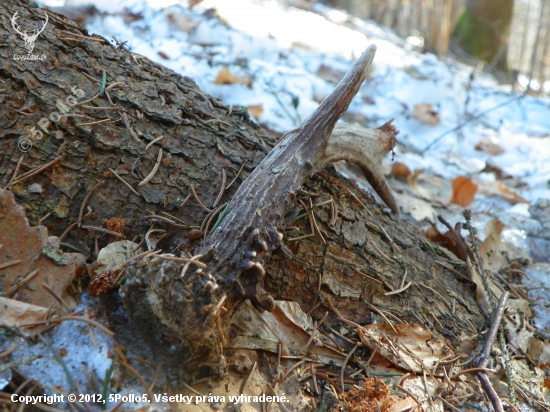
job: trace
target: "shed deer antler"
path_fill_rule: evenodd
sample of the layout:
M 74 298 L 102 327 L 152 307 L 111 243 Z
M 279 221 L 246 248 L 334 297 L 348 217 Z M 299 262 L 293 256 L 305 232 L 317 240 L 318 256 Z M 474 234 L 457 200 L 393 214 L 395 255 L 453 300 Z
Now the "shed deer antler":
M 172 363 L 178 354 L 180 364 L 192 370 L 191 363 L 201 358 L 208 358 L 214 372 L 221 373 L 224 367 L 222 347 L 230 328 L 222 328 L 238 303 L 248 298 L 257 310 L 274 310 L 275 302 L 261 286 L 265 271 L 263 264 L 272 250 L 279 247 L 291 253 L 282 243 L 286 216 L 295 203 L 296 193 L 307 179 L 330 163 L 340 159 L 359 164 L 373 187 L 392 210 L 397 213 L 398 207 L 386 182 L 381 167 L 382 158 L 395 146 L 397 131 L 389 122 L 377 129 L 335 125 L 358 91 L 374 58 L 376 47 L 370 45 L 330 95 L 325 99 L 314 113 L 297 128 L 287 133 L 242 184 L 228 206 L 225 218 L 214 232 L 196 252 L 196 263 L 187 261 L 181 268 L 175 260 L 164 260 L 161 255 L 152 257 L 146 262 L 133 262 L 127 270 L 127 281 L 120 291 L 132 322 L 139 326 L 151 347 L 158 347 L 159 356 L 167 356 Z M 171 336 L 184 343 L 182 349 L 164 350 L 166 336 Z
M 29 35 L 26 31 L 23 32 L 21 28 L 17 23 L 18 12 L 15 12 L 11 20 L 12 26 L 17 33 L 21 35 L 22 38 L 26 43 L 25 47 L 30 55 L 33 51 L 35 42 L 38 37 L 44 30 L 48 22 L 49 18 L 47 13 L 45 13 L 45 21 L 41 29 L 36 29 L 31 32 L 33 33 Z

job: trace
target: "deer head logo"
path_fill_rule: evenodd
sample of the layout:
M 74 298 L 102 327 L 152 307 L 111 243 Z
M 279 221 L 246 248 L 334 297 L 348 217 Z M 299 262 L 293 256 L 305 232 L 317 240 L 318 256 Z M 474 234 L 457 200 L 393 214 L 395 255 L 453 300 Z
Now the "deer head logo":
M 22 31 L 21 27 L 17 23 L 18 12 L 15 12 L 11 20 L 12 25 L 14 29 L 22 38 L 26 43 L 25 47 L 29 54 L 32 54 L 37 37 L 40 35 L 45 28 L 48 22 L 48 16 L 45 12 L 45 21 L 41 29 L 36 29 L 31 32 L 32 33 L 28 35 L 26 31 Z

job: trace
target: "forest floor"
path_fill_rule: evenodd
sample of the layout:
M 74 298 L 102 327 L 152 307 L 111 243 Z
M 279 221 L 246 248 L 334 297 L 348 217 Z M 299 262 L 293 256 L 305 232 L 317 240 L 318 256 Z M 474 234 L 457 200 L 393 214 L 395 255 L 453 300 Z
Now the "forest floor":
M 452 225 L 463 220 L 464 208 L 471 210 L 471 225 L 477 229 L 484 266 L 495 274 L 495 284 L 509 292 L 515 301 L 526 303 L 510 309 L 508 339 L 512 338 L 520 411 L 543 410 L 549 406 L 550 310 L 550 100 L 518 91 L 519 85 L 501 85 L 489 75 L 448 58 L 444 61 L 418 51 L 419 38 L 400 39 L 384 28 L 317 4 L 307 10 L 278 2 L 206 0 L 191 8 L 186 3 L 125 1 L 121 2 L 96 1 L 94 8 L 82 7 L 86 1 L 74 0 L 60 10 L 92 32 L 122 44 L 134 55 L 145 57 L 193 79 L 203 91 L 233 106 L 246 106 L 257 123 L 278 136 L 298 126 L 330 92 L 369 43 L 377 44 L 378 50 L 371 73 L 342 120 L 376 128 L 392 117 L 399 132 L 395 154 L 385 162 L 388 179 L 401 209 L 401 215 L 424 232 L 428 243 L 444 242 L 453 253 L 452 236 L 438 214 Z M 101 317 L 89 322 L 58 322 L 40 345 L 29 345 L 22 337 L 12 352 L 12 341 L 0 341 L 0 357 L 19 354 L 12 362 L 22 374 L 51 393 L 72 390 L 90 394 L 94 391 L 108 399 L 102 409 L 115 407 L 123 396 L 135 396 L 145 393 L 156 402 L 125 402 L 124 407 L 169 410 L 169 402 L 155 385 L 160 372 L 157 367 L 131 358 L 147 358 L 148 352 L 127 356 L 108 331 L 98 329 Z M 444 380 L 431 382 L 425 376 L 408 379 L 409 397 L 388 401 L 391 392 L 384 386 L 371 379 L 347 394 L 346 405 L 367 411 L 379 402 L 383 411 L 410 410 L 419 398 L 425 410 L 448 410 L 450 404 L 457 410 L 490 410 L 489 403 L 469 392 L 481 393 L 480 387 L 468 380 L 453 395 L 440 402 Z M 384 335 L 406 336 L 401 345 L 415 347 L 416 355 L 386 352 L 370 376 L 385 380 L 398 377 L 399 386 L 405 385 L 404 371 L 396 372 L 396 365 L 408 357 L 428 362 L 443 358 L 447 348 L 425 346 L 425 331 L 409 324 L 398 331 L 384 328 L 364 330 L 364 345 L 383 348 Z M 260 361 L 257 354 L 242 352 L 243 373 L 225 388 L 226 397 L 249 393 L 266 384 L 253 365 Z M 301 311 L 289 304 L 274 314 L 259 315 L 256 324 L 246 326 L 261 333 L 264 324 L 270 325 L 268 335 L 285 319 L 291 319 L 297 334 L 311 327 Z M 281 382 L 272 392 L 292 396 L 291 404 L 280 403 L 281 410 L 306 410 L 309 394 L 318 392 L 316 379 L 306 381 L 307 371 L 301 371 L 308 386 L 297 390 L 296 383 Z M 219 389 L 197 381 L 177 408 L 182 411 L 209 410 L 224 402 L 207 395 Z M 75 313 L 93 318 L 99 300 L 83 293 Z M 365 179 L 343 163 L 336 169 L 363 190 L 373 192 Z M 109 259 L 125 261 L 128 244 L 118 243 Z M 6 231 L 28 231 L 25 223 L 15 216 Z M 5 365 L 0 370 L 0 388 L 11 380 L 13 374 Z M 242 399 L 242 410 L 259 410 L 260 400 Z M 32 313 L 21 308 L 20 322 L 45 316 L 43 312 Z M 339 358 L 329 351 L 318 355 L 327 363 Z M 500 396 L 508 397 L 506 386 L 499 387 L 498 379 L 493 381 Z M 63 347 L 62 363 L 50 346 Z M 83 371 L 82 360 L 87 360 L 81 377 L 72 376 L 70 371 Z M 43 1 L 43 5 L 53 7 L 59 5 L 54 1 Z M 319 407 L 335 403 L 326 398 Z M 252 316 L 246 307 L 240 317 Z M 375 403 L 361 405 L 368 396 Z M 9 204 L 9 196 L 2 193 L 4 203 Z M 127 381 L 115 374 L 127 374 Z

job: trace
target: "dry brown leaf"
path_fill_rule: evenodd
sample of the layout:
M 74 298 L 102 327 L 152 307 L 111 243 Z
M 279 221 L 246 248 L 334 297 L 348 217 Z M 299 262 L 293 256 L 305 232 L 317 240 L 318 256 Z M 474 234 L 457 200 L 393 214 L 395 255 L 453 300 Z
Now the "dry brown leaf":
M 228 85 L 232 84 L 241 83 L 249 86 L 252 84 L 252 80 L 248 78 L 242 77 L 237 76 L 231 73 L 227 67 L 222 68 L 214 80 L 215 85 L 216 84 Z
M 417 222 L 421 222 L 427 220 L 431 222 L 435 222 L 438 214 L 431 204 L 426 201 L 409 195 L 404 193 L 396 193 L 395 196 L 403 214 L 409 213 Z
M 96 275 L 88 286 L 88 290 L 91 296 L 101 296 L 114 288 L 116 279 L 118 279 L 121 271 L 132 257 L 143 252 L 139 245 L 129 240 L 123 240 L 111 243 L 100 250 L 96 261 L 91 265 Z
M 484 152 L 493 155 L 499 155 L 505 152 L 505 151 L 501 146 L 494 142 L 490 138 L 484 137 L 475 145 L 475 150 Z
M 393 176 L 403 178 L 407 178 L 411 173 L 410 169 L 403 163 L 399 162 L 395 162 L 392 164 L 391 175 Z
M 247 106 L 248 111 L 254 116 L 254 118 L 258 120 L 261 116 L 263 112 L 263 105 L 261 104 L 257 104 L 259 105 L 253 105 Z
M 221 379 L 201 379 L 202 382 L 192 385 L 194 392 L 185 389 L 172 392 L 170 396 L 179 394 L 181 401 L 170 403 L 173 411 L 190 412 L 203 412 L 207 410 L 233 411 L 237 410 L 241 412 L 278 412 L 284 410 L 277 402 L 261 402 L 261 396 L 284 396 L 285 400 L 281 405 L 289 407 L 290 410 L 299 411 L 309 410 L 309 397 L 304 396 L 303 391 L 297 389 L 298 385 L 295 379 L 288 378 L 270 386 L 267 382 L 273 382 L 273 376 L 266 377 L 262 372 L 258 362 L 254 367 L 243 373 L 237 372 L 230 367 L 228 373 Z M 297 361 L 287 362 L 283 360 L 281 366 L 289 368 Z
M 469 178 L 464 176 L 459 176 L 453 180 L 452 185 L 452 189 L 453 193 L 451 202 L 459 205 L 463 207 L 466 207 L 472 203 L 474 199 L 478 189 L 478 185 Z
M 518 194 L 514 191 L 507 187 L 501 180 L 494 182 L 483 182 L 480 188 L 480 192 L 487 196 L 498 197 L 507 202 L 513 205 L 515 204 L 522 203 L 531 204 L 531 202 Z
M 48 237 L 47 229 L 43 226 L 30 227 L 26 218 L 24 209 L 16 203 L 12 192 L 0 189 L 0 242 L 3 246 L 0 250 L 0 265 L 16 261 L 21 262 L 2 268 L 2 290 L 6 292 L 12 290 L 8 296 L 17 300 L 43 307 L 59 308 L 60 304 L 56 298 L 44 288 L 45 283 L 58 296 L 63 300 L 68 310 L 72 310 L 76 305 L 76 301 L 68 288 L 80 267 L 85 263 L 85 257 L 80 253 L 64 253 L 59 250 L 59 239 L 55 237 Z M 39 271 L 22 285 L 18 287 L 26 277 L 36 270 Z
M 523 203 L 531 204 L 532 203 L 504 185 L 504 183 L 500 181 L 496 181 L 496 186 L 499 192 L 503 195 L 503 199 L 507 201 L 512 204 Z
M 426 169 L 420 168 L 413 170 L 411 174 L 407 178 L 407 183 L 413 194 L 422 199 L 429 201 L 433 200 L 433 193 L 428 189 L 420 184 L 420 178 L 424 173 Z
M 172 9 L 170 9 L 165 13 L 169 23 L 175 26 L 179 29 L 187 33 L 189 33 L 194 30 L 197 25 L 199 24 L 200 20 L 195 20 L 180 13 L 176 12 Z
M 424 232 L 427 239 L 431 241 L 442 245 L 460 259 L 464 261 L 466 260 L 466 256 L 464 253 L 464 249 L 457 244 L 454 236 L 448 231 L 442 234 L 438 229 L 436 225 L 432 223 Z
M 433 126 L 438 125 L 441 121 L 439 113 L 435 111 L 433 105 L 428 103 L 415 104 L 413 110 L 413 117 L 423 123 Z
M 31 336 L 33 336 L 41 332 L 46 326 L 46 325 L 24 327 L 20 326 L 44 321 L 48 310 L 47 308 L 26 303 L 11 299 L 0 297 L 0 324 L 7 326 L 20 328 Z
M 500 180 L 507 179 L 511 177 L 511 176 L 500 168 L 500 167 L 487 163 L 485 167 L 481 172 L 482 173 L 493 173 L 499 181 Z
M 397 334 L 390 325 L 382 324 L 373 324 L 362 327 L 358 332 L 362 343 L 373 350 L 377 348 L 378 352 L 389 360 L 395 365 L 410 371 L 420 373 L 424 370 L 431 370 L 436 363 L 442 359 L 453 354 L 454 352 L 450 344 L 441 336 L 436 336 L 430 331 L 423 328 L 419 325 L 404 324 L 394 325 Z
M 247 302 L 239 307 L 230 319 L 235 330 L 240 331 L 228 343 L 227 348 L 259 349 L 277 354 L 279 342 L 283 345 L 283 349 L 290 355 L 305 355 L 326 364 L 330 363 L 341 364 L 345 356 L 339 352 L 327 346 L 318 346 L 310 340 L 313 327 L 311 318 L 307 316 L 295 302 L 281 301 L 276 301 L 275 309 L 271 312 L 260 313 Z
M 479 249 L 479 253 L 483 261 L 483 265 L 484 269 L 497 273 L 502 268 L 507 265 L 507 259 L 502 254 L 502 243 L 500 237 L 503 229 L 505 225 L 500 221 L 494 218 L 485 228 L 486 238 L 480 246 Z
M 425 378 L 418 376 L 416 377 L 412 377 L 406 380 L 403 386 L 406 389 L 420 401 L 423 411 L 438 412 L 444 412 L 443 402 L 434 396 L 436 395 L 442 380 L 429 376 Z M 460 391 L 455 391 L 454 394 Z
M 161 58 L 165 60 L 169 60 L 170 58 L 168 54 L 162 51 L 158 51 L 157 53 Z

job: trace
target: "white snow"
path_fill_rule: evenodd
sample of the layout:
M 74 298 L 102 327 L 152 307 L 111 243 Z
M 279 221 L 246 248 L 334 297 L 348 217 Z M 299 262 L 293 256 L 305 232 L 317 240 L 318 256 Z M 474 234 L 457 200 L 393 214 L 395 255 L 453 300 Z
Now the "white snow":
M 350 106 L 349 112 L 362 115 L 371 126 L 379 126 L 393 116 L 399 133 L 395 159 L 408 165 L 411 170 L 423 168 L 425 176 L 439 176 L 447 182 L 460 175 L 473 176 L 479 182 L 495 182 L 494 174 L 480 173 L 488 162 L 526 184 L 512 189 L 533 203 L 542 198 L 550 199 L 550 101 L 546 98 L 515 94 L 510 85 L 500 85 L 489 75 L 477 73 L 471 78 L 474 69 L 451 60 L 440 61 L 433 55 L 413 52 L 415 39 L 407 42 L 375 24 L 352 17 L 343 12 L 316 5 L 314 13 L 287 6 L 278 1 L 232 0 L 206 0 L 189 10 L 184 2 L 151 0 L 147 3 L 134 0 L 117 2 L 103 0 L 93 2 L 97 8 L 109 13 L 106 17 L 98 16 L 87 23 L 87 31 L 126 42 L 129 49 L 195 80 L 202 90 L 232 105 L 263 105 L 263 112 L 258 122 L 280 134 L 295 127 L 312 112 L 335 85 L 315 75 L 321 64 L 344 73 L 369 44 L 374 43 L 378 48 L 371 74 Z M 497 217 L 507 225 L 502 238 L 528 250 L 527 234 L 539 224 L 531 219 L 527 204 L 512 205 L 497 197 L 478 194 L 471 207 L 480 235 L 491 218 Z M 84 333 L 68 353 L 79 353 L 78 359 L 87 358 L 99 377 L 103 375 L 110 362 L 89 356 L 90 341 Z M 430 103 L 441 116 L 441 123 L 435 126 L 424 124 L 412 117 L 413 106 L 418 103 Z M 213 82 L 220 70 L 226 66 L 234 75 L 252 79 L 252 84 L 217 85 Z M 483 137 L 501 146 L 505 153 L 496 156 L 473 149 Z M 541 304 L 535 321 L 542 327 L 549 328 L 547 304 Z M 124 7 L 144 17 L 127 25 L 120 13 Z M 451 223 L 462 220 L 459 208 L 454 206 L 443 213 Z M 548 288 L 529 292 L 539 302 L 550 302 Z M 170 23 L 167 16 L 181 16 L 189 30 L 185 31 Z M 52 385 L 66 385 L 63 372 L 56 369 Z M 58 326 L 51 335 L 66 333 L 72 322 Z M 538 269 L 530 272 L 530 282 L 542 282 Z M 58 0 L 43 0 L 42 4 L 52 6 L 60 5 Z M 215 8 L 219 17 L 207 17 L 209 8 Z M 84 4 L 87 0 L 71 0 L 68 5 Z M 70 333 L 58 338 L 69 342 Z M 105 355 L 103 345 L 96 353 Z M 159 52 L 165 53 L 169 60 L 160 57 Z M 299 104 L 293 108 L 292 99 Z

